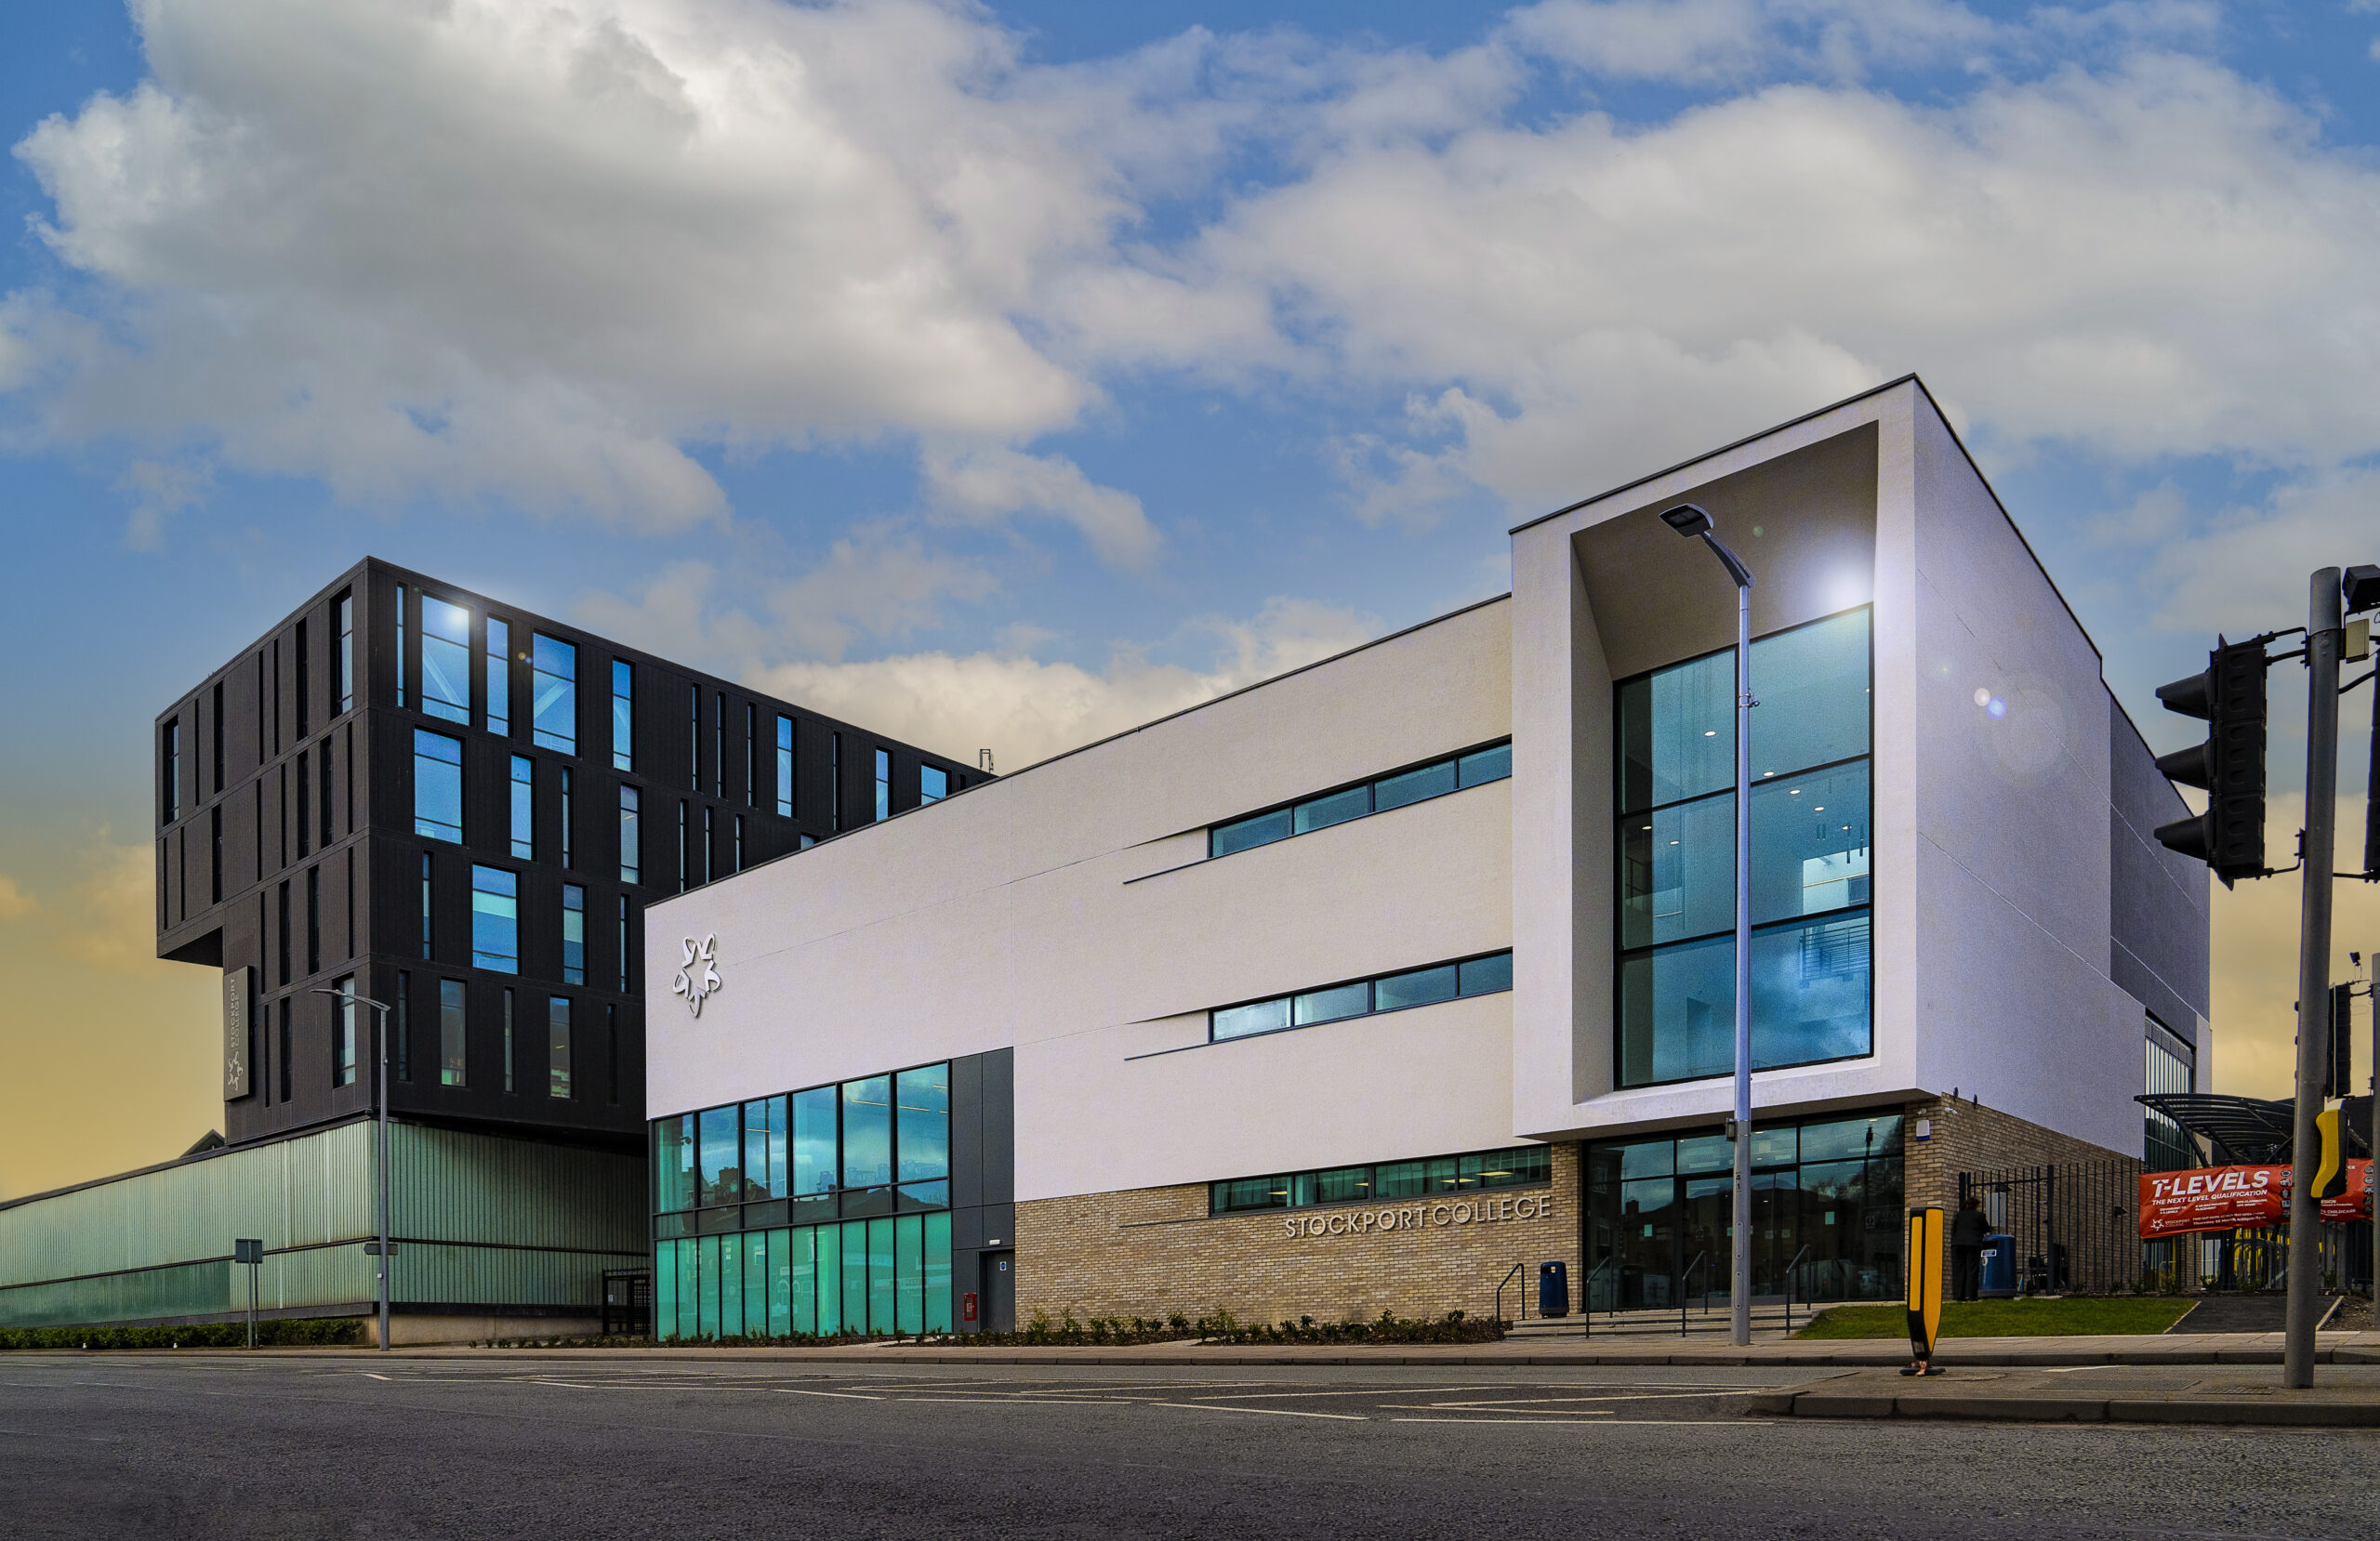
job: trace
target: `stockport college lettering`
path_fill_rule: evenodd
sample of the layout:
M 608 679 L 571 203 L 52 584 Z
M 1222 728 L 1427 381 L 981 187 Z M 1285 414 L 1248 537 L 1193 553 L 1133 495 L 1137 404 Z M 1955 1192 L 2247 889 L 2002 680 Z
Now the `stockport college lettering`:
M 1352 1235 L 1546 1218 L 1551 1214 L 1549 1194 L 1494 1198 L 1285 1217 L 1285 1238 Z

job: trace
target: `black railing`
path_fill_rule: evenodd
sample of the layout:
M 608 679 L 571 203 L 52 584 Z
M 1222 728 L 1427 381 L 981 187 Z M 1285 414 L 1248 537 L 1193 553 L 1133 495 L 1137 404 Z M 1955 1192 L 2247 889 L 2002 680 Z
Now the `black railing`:
M 1521 1272 L 1527 1265 L 1525 1261 L 1515 1263 L 1495 1288 L 1495 1318 L 1500 1324 L 1502 1320 L 1501 1303 L 1502 1290 L 1509 1284 L 1514 1276 Z M 1525 1321 L 1527 1317 L 1527 1295 L 1525 1290 L 1521 1301 L 1521 1320 Z
M 1796 1269 L 1812 1249 L 1810 1244 L 1805 1244 L 1785 1267 L 1783 1273 L 1784 1303 L 1784 1325 L 1786 1337 L 1790 1338 L 1792 1332 L 1793 1281 Z
M 1693 1260 L 1687 1264 L 1680 1276 L 1679 1290 L 1680 1330 L 1682 1337 L 1686 1336 L 1688 1331 L 1686 1311 L 1687 1290 L 1696 1270 L 1703 1265 L 1709 1255 L 1707 1249 L 1698 1253 Z M 1706 1316 L 1708 1311 L 1707 1278 L 1704 1309 Z
M 1589 1271 L 1582 1283 L 1580 1294 L 1582 1322 L 1582 1337 L 1592 1337 L 1592 1313 L 1593 1306 L 1593 1287 L 1596 1279 L 1616 1261 L 1616 1258 L 1606 1257 Z M 1616 1315 L 1617 1308 L 1616 1301 L 1613 1309 Z

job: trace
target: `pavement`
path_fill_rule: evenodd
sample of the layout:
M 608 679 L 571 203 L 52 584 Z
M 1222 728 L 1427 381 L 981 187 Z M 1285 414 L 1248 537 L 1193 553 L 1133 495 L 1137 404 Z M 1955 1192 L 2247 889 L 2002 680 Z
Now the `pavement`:
M 1870 1370 L 1786 1366 L 1014 1365 L 646 1352 L 366 1352 L 0 1354 L 0 1509 L 8 1537 L 528 1537 L 972 1536 L 1060 1541 L 1480 1536 L 1516 1541 L 1754 1534 L 1864 1537 L 2368 1536 L 2380 1430 L 2122 1422 L 2002 1423 L 1970 1418 L 1803 1416 L 1805 1400 L 1883 1381 Z M 2086 1397 L 2175 1401 L 2253 1390 L 2254 1373 L 2154 1364 L 2105 1370 L 1961 1370 L 1893 1394 L 1944 1398 L 2122 1375 Z M 2323 1373 L 2344 1386 L 2372 1374 L 2358 1367 Z

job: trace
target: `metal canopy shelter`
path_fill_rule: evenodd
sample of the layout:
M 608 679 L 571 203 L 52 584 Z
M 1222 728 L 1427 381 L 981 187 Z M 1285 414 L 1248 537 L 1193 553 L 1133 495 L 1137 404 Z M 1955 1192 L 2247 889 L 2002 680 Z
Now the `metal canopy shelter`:
M 2190 1135 L 2202 1137 L 2212 1149 L 2215 1165 L 2283 1165 L 2293 1161 L 2294 1106 L 2289 1100 L 2267 1100 L 2233 1095 L 2202 1093 L 2139 1094 L 2135 1100 L 2173 1120 Z M 2343 1108 L 2349 1156 L 2370 1156 L 2371 1097 L 2344 1099 Z

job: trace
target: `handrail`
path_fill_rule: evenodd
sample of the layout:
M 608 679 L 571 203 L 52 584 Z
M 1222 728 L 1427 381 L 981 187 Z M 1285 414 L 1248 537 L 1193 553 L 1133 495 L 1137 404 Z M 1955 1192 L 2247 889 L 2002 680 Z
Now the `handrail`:
M 1526 1265 L 1526 1260 L 1515 1263 L 1496 1287 L 1495 1296 L 1495 1307 L 1496 1320 L 1501 1324 L 1502 1320 L 1501 1312 L 1501 1298 L 1502 1289 L 1508 1285 L 1514 1276 L 1520 1272 Z M 1526 1291 L 1522 1298 L 1522 1319 L 1526 1320 Z
M 1690 1283 L 1694 1271 L 1700 1266 L 1709 1256 L 1707 1248 L 1697 1254 L 1696 1258 L 1689 1263 L 1680 1276 L 1679 1296 L 1679 1305 L 1681 1321 L 1681 1337 L 1687 1336 L 1688 1330 L 1686 1319 L 1686 1287 Z
M 1580 1297 L 1582 1324 L 1582 1337 L 1592 1337 L 1592 1286 L 1595 1278 L 1617 1260 L 1617 1254 L 1602 1259 L 1585 1277 L 1581 1284 Z
M 1784 1271 L 1785 1334 L 1789 1340 L 1792 1334 L 1792 1314 L 1794 1271 L 1803 1258 L 1810 1253 L 1811 1245 L 1805 1243 L 1789 1262 Z

